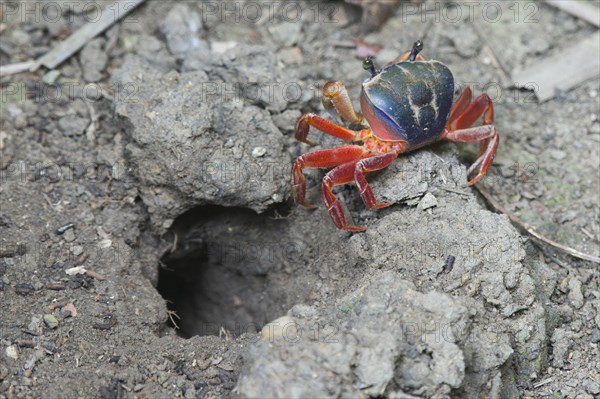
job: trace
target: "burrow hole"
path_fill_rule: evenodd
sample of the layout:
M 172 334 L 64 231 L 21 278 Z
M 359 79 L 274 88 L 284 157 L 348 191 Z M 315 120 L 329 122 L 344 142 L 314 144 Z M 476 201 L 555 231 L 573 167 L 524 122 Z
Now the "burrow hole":
M 236 337 L 245 332 L 254 333 L 260 330 L 267 322 L 283 315 L 295 302 L 305 300 L 309 294 L 308 287 L 294 282 L 291 270 L 296 269 L 294 263 L 305 262 L 301 242 L 288 239 L 288 231 L 291 222 L 278 216 L 290 210 L 281 208 L 260 215 L 248 209 L 213 206 L 204 206 L 189 211 L 177 218 L 169 233 L 173 240 L 177 236 L 175 250 L 162 257 L 159 275 L 158 290 L 167 301 L 169 310 L 178 315 L 172 319 L 177 323 L 179 334 L 184 337 L 199 335 L 219 335 L 225 332 Z

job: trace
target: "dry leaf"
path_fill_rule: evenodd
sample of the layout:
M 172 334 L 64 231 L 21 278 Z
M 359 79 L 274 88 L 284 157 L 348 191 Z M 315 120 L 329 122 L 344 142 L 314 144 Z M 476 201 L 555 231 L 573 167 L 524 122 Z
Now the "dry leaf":
M 378 28 L 385 23 L 388 18 L 392 16 L 401 3 L 401 1 L 377 0 L 344 0 L 348 3 L 360 6 L 363 10 L 362 19 L 362 23 L 366 30 L 370 31 Z

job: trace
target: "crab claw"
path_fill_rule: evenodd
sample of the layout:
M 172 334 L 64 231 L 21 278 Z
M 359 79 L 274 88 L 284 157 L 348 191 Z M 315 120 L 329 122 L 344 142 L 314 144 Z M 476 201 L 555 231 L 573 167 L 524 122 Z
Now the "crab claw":
M 307 119 L 311 117 L 307 114 L 299 118 L 296 124 L 295 129 L 295 138 L 299 141 L 305 143 L 309 145 L 315 145 L 314 141 L 307 140 L 308 135 L 310 126 Z

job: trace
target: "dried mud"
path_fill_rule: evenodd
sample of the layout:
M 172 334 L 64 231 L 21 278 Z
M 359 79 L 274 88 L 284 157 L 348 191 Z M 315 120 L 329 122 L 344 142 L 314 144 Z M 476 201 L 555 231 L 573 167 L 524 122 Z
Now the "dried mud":
M 318 208 L 309 210 L 291 204 L 289 175 L 292 159 L 310 149 L 293 138 L 294 123 L 302 112 L 318 112 L 328 117 L 320 102 L 320 88 L 329 79 L 343 79 L 355 101 L 365 76 L 352 41 L 356 37 L 385 46 L 375 59 L 381 65 L 410 47 L 417 36 L 426 39 L 425 55 L 448 64 L 460 88 L 470 84 L 476 95 L 486 91 L 493 99 L 501 147 L 484 185 L 505 207 L 552 239 L 597 256 L 599 251 L 600 137 L 598 82 L 597 78 L 540 105 L 532 93 L 512 88 L 509 71 L 560 50 L 594 31 L 593 27 L 543 3 L 524 1 L 488 3 L 403 2 L 377 30 L 365 30 L 374 23 L 355 4 L 299 2 L 261 9 L 268 18 L 251 18 L 256 2 L 236 2 L 232 12 L 222 12 L 223 2 L 147 2 L 53 71 L 28 72 L 1 78 L 0 179 L 0 398 L 298 397 L 481 398 L 593 398 L 600 394 L 600 278 L 597 264 L 574 259 L 522 236 L 506 217 L 489 210 L 476 191 L 467 187 L 466 167 L 473 159 L 476 147 L 442 143 L 399 157 L 392 166 L 369 177 L 378 199 L 395 203 L 384 210 L 366 210 L 353 184 L 335 190 L 354 222 L 369 228 L 357 235 L 335 229 L 317 193 L 322 171 L 307 171 L 308 195 Z M 27 3 L 11 3 L 21 18 L 2 18 L 1 65 L 19 62 L 39 56 L 90 19 L 89 10 L 65 7 L 61 18 L 35 20 L 20 12 Z M 319 148 L 338 146 L 341 142 L 311 130 Z

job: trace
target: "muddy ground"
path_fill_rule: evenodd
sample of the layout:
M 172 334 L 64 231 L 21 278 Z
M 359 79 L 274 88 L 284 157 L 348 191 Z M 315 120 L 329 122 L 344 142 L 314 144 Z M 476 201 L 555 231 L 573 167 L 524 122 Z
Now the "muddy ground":
M 320 102 L 320 88 L 329 79 L 344 79 L 355 102 L 365 76 L 353 40 L 358 37 L 384 47 L 375 58 L 382 65 L 423 37 L 426 57 L 441 60 L 453 70 L 458 90 L 469 83 L 476 95 L 486 92 L 495 103 L 495 124 L 502 138 L 494 164 L 483 184 L 501 204 L 553 240 L 597 257 L 599 253 L 600 141 L 599 84 L 597 77 L 540 105 L 532 92 L 513 88 L 511 71 L 557 53 L 596 32 L 593 26 L 537 1 L 448 3 L 429 1 L 401 3 L 384 23 L 354 4 L 342 2 L 147 2 L 57 68 L 2 77 L 0 148 L 0 398 L 308 397 L 471 398 L 592 398 L 600 396 L 600 277 L 597 264 L 576 259 L 521 234 L 506 217 L 490 210 L 475 190 L 467 187 L 466 169 L 476 154 L 476 147 L 443 143 L 400 157 L 390 168 L 369 177 L 377 197 L 395 204 L 385 210 L 367 211 L 352 184 L 335 191 L 356 224 L 368 226 L 366 234 L 337 231 L 320 201 L 320 171 L 308 171 L 308 196 L 318 207 L 309 211 L 291 204 L 289 174 L 292 160 L 310 148 L 293 140 L 293 126 L 300 113 L 317 112 L 328 117 Z M 0 64 L 5 65 L 39 57 L 108 7 L 96 2 L 31 2 L 2 2 Z M 319 149 L 342 144 L 338 141 L 311 131 Z

